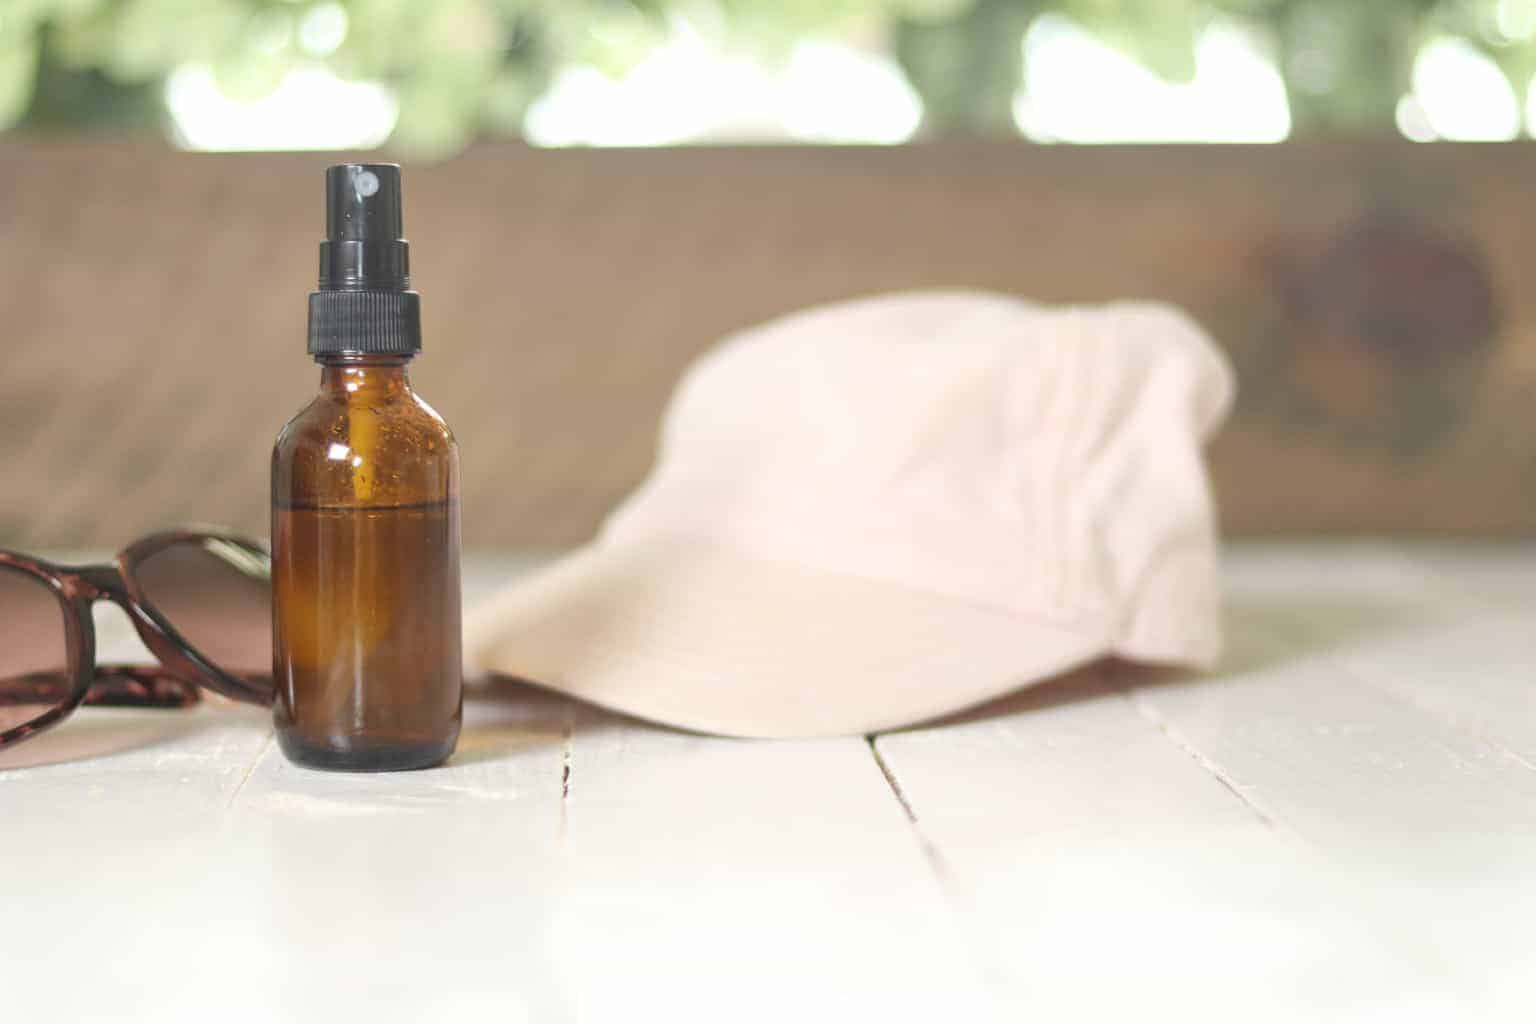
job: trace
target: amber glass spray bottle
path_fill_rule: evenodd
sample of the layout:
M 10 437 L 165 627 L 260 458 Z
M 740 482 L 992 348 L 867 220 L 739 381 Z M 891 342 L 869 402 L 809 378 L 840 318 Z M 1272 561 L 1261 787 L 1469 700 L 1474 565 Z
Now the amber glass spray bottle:
M 403 240 L 399 167 L 369 164 L 335 166 L 327 171 L 327 239 L 321 244 L 319 290 L 310 296 L 308 350 L 321 366 L 320 394 L 281 430 L 273 452 L 274 671 L 277 686 L 276 731 L 282 750 L 294 762 L 322 769 L 372 771 L 422 768 L 442 762 L 454 749 L 461 718 L 461 649 L 457 446 L 445 422 L 411 390 L 406 364 L 421 349 L 419 295 L 410 289 L 407 243 Z

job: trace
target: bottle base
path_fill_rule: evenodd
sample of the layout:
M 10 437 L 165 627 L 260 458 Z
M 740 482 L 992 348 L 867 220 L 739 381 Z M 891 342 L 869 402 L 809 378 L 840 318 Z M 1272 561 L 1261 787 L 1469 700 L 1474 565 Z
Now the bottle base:
M 313 744 L 298 736 L 279 730 L 277 736 L 280 749 L 292 763 L 315 770 L 364 773 L 419 770 L 438 766 L 445 762 L 454 751 L 457 737 L 421 743 L 368 741 L 362 740 L 339 745 Z

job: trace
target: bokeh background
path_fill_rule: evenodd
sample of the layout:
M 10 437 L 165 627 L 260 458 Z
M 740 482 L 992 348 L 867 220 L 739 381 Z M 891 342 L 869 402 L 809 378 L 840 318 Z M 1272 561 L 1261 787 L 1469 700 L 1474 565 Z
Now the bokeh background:
M 1515 533 L 1536 528 L 1536 317 L 1526 285 L 1536 263 L 1536 0 L 326 0 L 0 0 L 0 545 L 109 548 L 145 530 L 197 519 L 264 533 L 269 442 L 316 384 L 303 352 L 305 307 L 322 223 L 321 169 L 337 159 L 392 159 L 406 164 L 407 223 L 428 338 L 416 383 L 454 426 L 464 448 L 466 543 L 477 547 L 546 548 L 579 542 L 648 468 L 660 409 L 683 366 L 725 332 L 807 304 L 902 287 L 984 287 L 1060 303 L 1156 297 L 1185 305 L 1230 352 L 1242 380 L 1237 416 L 1212 453 L 1226 527 L 1237 534 L 1297 531 Z

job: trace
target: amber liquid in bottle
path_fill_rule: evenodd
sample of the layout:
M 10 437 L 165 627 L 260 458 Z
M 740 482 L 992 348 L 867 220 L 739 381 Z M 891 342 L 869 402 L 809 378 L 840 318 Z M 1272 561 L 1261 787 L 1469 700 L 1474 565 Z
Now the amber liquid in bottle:
M 277 690 L 275 717 L 278 740 L 289 759 L 318 768 L 366 771 L 415 769 L 441 763 L 453 751 L 461 721 L 461 649 L 457 446 L 444 421 L 410 389 L 404 356 L 324 356 L 321 394 L 283 429 L 273 455 L 274 662 Z

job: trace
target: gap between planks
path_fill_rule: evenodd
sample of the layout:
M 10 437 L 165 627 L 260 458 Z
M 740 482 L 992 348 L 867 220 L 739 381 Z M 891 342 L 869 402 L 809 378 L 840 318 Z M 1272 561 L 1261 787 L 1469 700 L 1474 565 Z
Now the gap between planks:
M 865 736 L 865 741 L 877 766 L 908 821 L 930 866 L 947 892 L 954 883 L 953 875 L 942 853 L 922 828 L 914 809 L 906 796 L 894 771 L 880 752 L 875 735 Z
M 879 749 L 879 735 L 866 735 L 864 739 L 876 766 L 901 809 L 951 912 L 963 922 L 975 917 L 971 903 L 957 875 L 936 843 L 926 833 L 896 774 Z M 982 930 L 967 926 L 962 932 L 970 949 L 970 957 L 985 986 L 995 998 L 1004 996 L 1007 991 L 1007 972 L 993 948 L 981 939 Z
M 574 705 L 568 703 L 562 715 L 562 749 L 559 814 L 557 824 L 557 840 L 563 844 L 567 836 L 572 775 L 575 712 Z
M 1142 719 L 1159 732 L 1162 737 L 1190 758 L 1267 827 L 1293 836 L 1293 831 L 1240 787 L 1217 763 L 1200 750 L 1142 697 L 1133 685 L 1129 685 L 1111 670 L 1104 673 L 1111 689 L 1127 701 Z
M 1269 828 L 1295 837 L 1294 831 L 1284 824 L 1278 816 L 1264 807 L 1225 773 L 1217 763 L 1201 751 L 1141 697 L 1135 685 L 1126 681 L 1109 663 L 1100 670 L 1100 676 L 1112 691 L 1128 702 L 1142 720 L 1166 741 L 1191 759 L 1261 823 Z M 954 876 L 941 849 L 923 829 L 917 813 L 903 789 L 895 772 L 879 749 L 879 734 L 865 736 L 874 761 L 907 819 L 928 861 L 947 889 L 954 884 Z
M 237 799 L 272 746 L 275 740 L 275 732 L 269 730 L 266 737 L 237 784 L 234 788 L 225 806 L 227 810 L 232 809 Z

